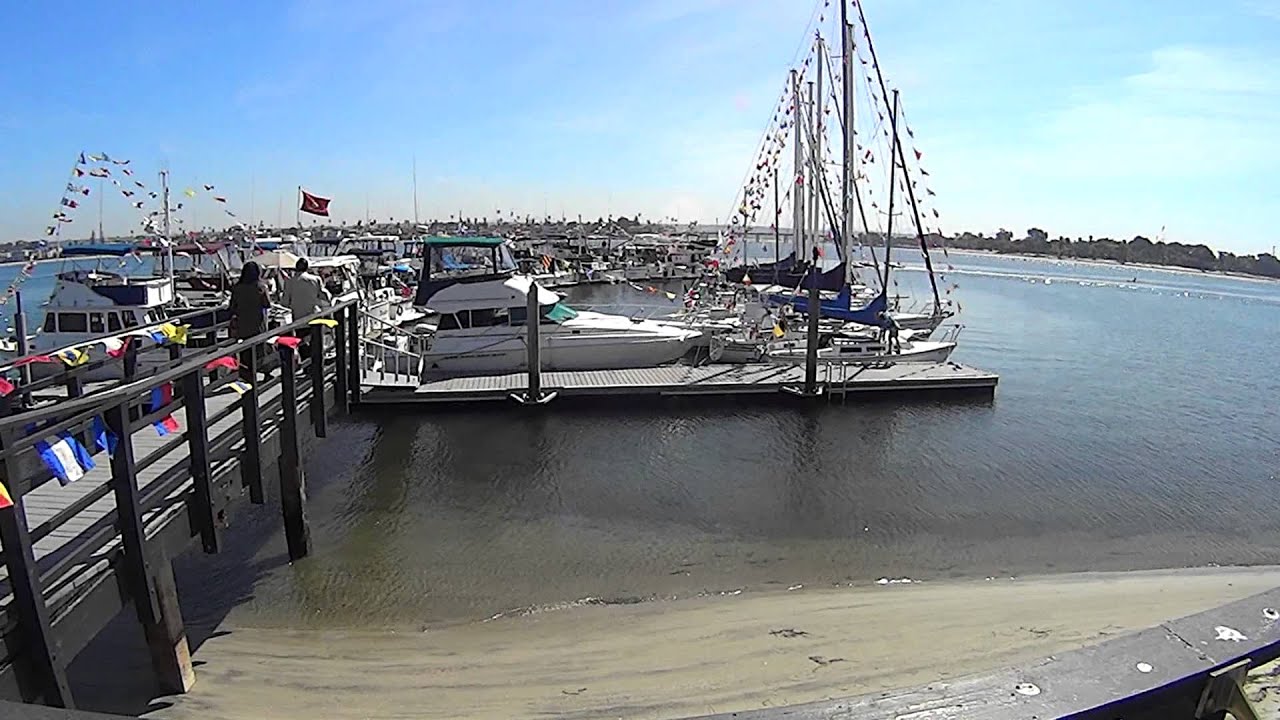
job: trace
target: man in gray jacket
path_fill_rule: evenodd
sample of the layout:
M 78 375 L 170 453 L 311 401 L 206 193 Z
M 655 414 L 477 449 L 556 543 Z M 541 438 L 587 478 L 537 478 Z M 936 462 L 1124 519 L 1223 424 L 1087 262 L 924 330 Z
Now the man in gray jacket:
M 299 258 L 295 266 L 295 273 L 286 281 L 282 298 L 283 304 L 289 308 L 295 321 L 314 314 L 332 305 L 332 297 L 318 276 L 309 272 L 309 264 L 306 258 Z M 296 333 L 304 339 L 301 355 L 306 358 L 310 352 L 306 342 L 310 334 L 305 330 L 300 330 Z

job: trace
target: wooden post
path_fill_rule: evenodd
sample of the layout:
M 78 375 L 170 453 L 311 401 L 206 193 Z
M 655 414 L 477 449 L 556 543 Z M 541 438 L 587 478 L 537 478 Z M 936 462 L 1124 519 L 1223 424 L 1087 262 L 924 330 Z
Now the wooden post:
M 130 381 L 136 378 L 138 362 L 137 352 L 138 338 L 134 337 L 130 337 L 125 347 L 122 361 L 124 381 Z
M 806 341 L 806 364 L 804 394 L 814 396 L 817 392 L 817 359 L 819 336 L 820 299 L 819 286 L 820 269 L 818 264 L 819 252 L 816 242 L 812 252 L 812 263 L 809 273 L 808 318 L 808 329 Z
M 324 395 L 324 325 L 317 324 L 310 327 L 310 343 L 309 372 L 312 395 L 310 409 L 313 426 L 317 438 L 327 438 L 327 422 Z
M 309 555 L 310 538 L 305 506 L 305 483 L 300 462 L 295 355 L 294 349 L 280 346 L 280 355 L 282 370 L 282 421 L 280 427 L 281 436 L 280 477 L 281 505 L 290 560 L 295 561 Z
M 346 314 L 346 309 L 335 311 L 334 318 L 338 323 L 335 327 L 335 404 L 339 411 L 345 414 L 349 411 L 348 358 Z
M 531 278 L 527 296 L 526 338 L 528 374 L 527 402 L 536 403 L 542 398 L 541 382 L 540 333 L 540 304 L 538 299 L 539 289 L 536 283 Z
M 359 329 L 359 304 L 354 304 L 347 307 L 349 353 L 348 357 L 349 387 L 351 403 L 356 405 L 360 404 L 361 386 L 361 374 L 363 370 L 363 363 L 361 357 L 361 343 Z
M 117 438 L 116 452 L 111 458 L 112 480 L 124 557 L 121 570 L 146 637 L 153 667 L 162 691 L 166 693 L 185 693 L 194 683 L 194 673 L 171 568 L 167 558 L 161 557 L 154 563 L 147 547 L 136 477 L 128 401 L 106 410 L 105 422 Z
M 4 550 L 3 557 L 13 598 L 24 655 L 20 662 L 26 664 L 31 671 L 29 685 L 21 690 L 25 700 L 42 699 L 49 705 L 71 708 L 74 704 L 62 659 L 52 632 L 52 625 L 43 596 L 31 539 L 27 524 L 23 500 L 17 490 L 14 469 L 18 464 L 7 458 L 3 463 L 4 482 L 11 495 L 12 506 L 0 510 L 0 542 Z M 0 398 L 0 416 L 7 416 L 11 408 L 13 397 Z
M 202 548 L 208 555 L 219 551 L 219 539 L 213 504 L 206 405 L 203 390 L 203 371 L 198 369 L 190 372 L 182 379 L 184 405 L 187 427 L 186 431 L 194 495 L 193 519 L 201 537 Z
M 261 440 L 259 406 L 257 348 L 250 348 L 241 352 L 239 361 L 249 380 L 250 388 L 240 397 L 244 448 L 241 453 L 240 466 L 242 486 L 249 488 L 250 500 L 253 504 L 264 504 L 265 500 L 261 466 Z

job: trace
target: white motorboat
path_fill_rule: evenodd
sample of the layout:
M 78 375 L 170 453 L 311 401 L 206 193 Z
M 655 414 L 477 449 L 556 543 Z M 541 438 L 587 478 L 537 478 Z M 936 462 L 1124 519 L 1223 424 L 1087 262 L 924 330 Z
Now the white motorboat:
M 515 274 L 516 265 L 501 238 L 465 237 L 438 237 L 425 240 L 428 255 L 414 304 L 440 317 L 422 355 L 423 371 L 447 374 L 477 374 L 511 372 L 527 369 L 527 310 L 529 293 L 536 288 L 540 316 L 539 331 L 542 367 L 547 370 L 575 370 L 645 368 L 672 362 L 682 357 L 701 333 L 695 330 L 664 325 L 651 321 L 595 312 L 576 311 L 566 305 L 558 294 L 538 286 L 530 276 Z
M 817 358 L 819 363 L 872 364 L 916 363 L 941 363 L 947 361 L 956 346 L 955 340 L 916 340 L 911 338 L 912 331 L 902 331 L 896 343 L 889 341 L 881 331 L 871 330 L 866 332 L 844 333 L 832 337 L 830 344 L 817 350 Z M 764 354 L 769 361 L 785 363 L 805 363 L 807 358 L 806 345 L 800 341 L 790 341 L 773 346 Z

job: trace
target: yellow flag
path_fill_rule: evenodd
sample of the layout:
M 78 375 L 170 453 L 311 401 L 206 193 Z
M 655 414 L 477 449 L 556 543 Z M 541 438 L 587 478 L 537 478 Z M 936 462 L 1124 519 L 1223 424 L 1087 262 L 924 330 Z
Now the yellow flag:
M 775 324 L 772 329 L 772 333 L 775 337 L 779 338 L 784 337 L 785 333 L 781 327 Z
M 670 300 L 674 301 L 677 297 L 675 293 L 666 290 L 665 295 L 669 301 Z
M 183 191 L 187 197 L 196 197 L 196 190 L 188 188 Z
M 55 355 L 64 362 L 68 367 L 75 367 L 86 363 L 89 359 L 88 354 L 76 348 L 70 348 L 59 352 Z
M 331 328 L 336 327 L 338 323 L 336 320 L 329 318 L 317 318 L 310 321 L 308 325 L 322 325 Z
M 168 341 L 178 344 L 183 345 L 187 344 L 187 334 L 188 328 L 184 325 L 178 325 L 171 323 L 165 323 L 158 328 Z

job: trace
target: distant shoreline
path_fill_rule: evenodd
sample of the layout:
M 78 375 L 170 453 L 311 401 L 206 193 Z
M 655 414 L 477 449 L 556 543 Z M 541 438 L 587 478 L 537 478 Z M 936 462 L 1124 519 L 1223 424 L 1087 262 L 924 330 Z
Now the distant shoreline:
M 1178 266 L 1131 262 L 1127 263 L 1104 259 L 1061 257 L 1028 253 L 1005 253 L 991 250 L 956 248 L 947 247 L 947 252 L 953 254 L 965 254 L 983 256 L 1005 257 L 1029 260 L 1037 260 L 1070 263 L 1118 268 L 1130 267 L 1182 275 L 1227 277 L 1263 283 L 1271 283 L 1280 282 L 1280 278 L 1276 278 L 1233 271 L 1209 270 L 1200 270 Z

